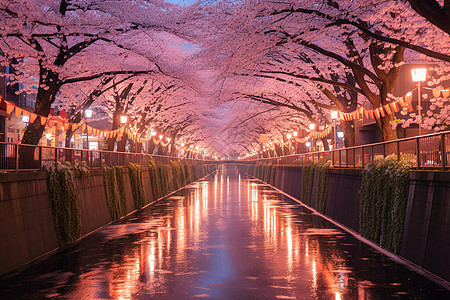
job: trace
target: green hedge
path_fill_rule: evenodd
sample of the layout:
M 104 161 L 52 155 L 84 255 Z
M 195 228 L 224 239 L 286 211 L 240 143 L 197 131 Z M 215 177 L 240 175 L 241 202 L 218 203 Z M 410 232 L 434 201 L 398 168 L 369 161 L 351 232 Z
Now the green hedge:
M 403 231 L 409 187 L 409 170 L 414 164 L 410 157 L 404 155 L 399 162 L 395 156 L 389 156 L 384 159 L 378 159 L 366 166 L 362 175 L 362 183 L 360 193 L 360 231 L 363 236 L 377 243 L 386 249 L 394 253 L 399 253 Z
M 58 165 L 55 167 L 51 167 L 47 170 L 48 176 L 48 183 L 47 185 L 49 198 L 53 217 L 54 225 L 56 231 L 58 243 L 60 246 L 64 246 L 73 242 L 80 238 L 82 226 L 81 219 L 81 211 L 79 207 L 79 197 L 75 187 L 73 170 L 67 166 L 63 165 Z

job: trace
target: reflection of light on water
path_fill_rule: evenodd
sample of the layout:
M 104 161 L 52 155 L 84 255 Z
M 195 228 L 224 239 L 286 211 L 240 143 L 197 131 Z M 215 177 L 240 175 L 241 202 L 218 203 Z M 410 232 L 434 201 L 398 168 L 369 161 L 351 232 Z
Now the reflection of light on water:
M 151 240 L 149 244 L 150 248 L 147 255 L 148 265 L 149 273 L 150 277 L 154 277 L 156 268 L 156 244 L 154 240 Z
M 309 257 L 309 238 L 306 238 L 305 253 L 306 257 Z
M 317 289 L 317 275 L 316 262 L 314 259 L 312 266 L 313 283 L 312 284 L 313 291 L 316 291 Z
M 293 242 L 292 229 L 290 219 L 286 220 L 288 221 L 286 225 L 286 232 L 287 252 L 287 257 L 288 269 L 290 273 L 293 269 L 294 260 L 293 251 Z
M 238 200 L 240 206 L 241 203 L 241 176 L 239 172 L 238 181 Z
M 227 201 L 230 195 L 230 179 L 227 175 Z

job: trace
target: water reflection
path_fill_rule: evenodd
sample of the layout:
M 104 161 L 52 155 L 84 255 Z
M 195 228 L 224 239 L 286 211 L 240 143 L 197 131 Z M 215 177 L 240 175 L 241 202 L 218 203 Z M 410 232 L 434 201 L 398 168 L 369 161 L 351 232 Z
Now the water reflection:
M 270 188 L 237 173 L 234 168 L 222 169 L 207 181 L 198 182 L 145 210 L 93 234 L 74 247 L 55 254 L 47 259 L 32 266 L 17 276 L 0 282 L 0 288 L 5 298 L 53 298 L 164 299 L 193 299 L 197 298 L 228 299 L 383 299 L 395 297 L 403 298 L 436 299 L 450 295 L 447 291 L 404 267 L 395 263 L 349 236 L 296 203 L 290 201 Z M 20 287 L 28 282 L 26 289 Z

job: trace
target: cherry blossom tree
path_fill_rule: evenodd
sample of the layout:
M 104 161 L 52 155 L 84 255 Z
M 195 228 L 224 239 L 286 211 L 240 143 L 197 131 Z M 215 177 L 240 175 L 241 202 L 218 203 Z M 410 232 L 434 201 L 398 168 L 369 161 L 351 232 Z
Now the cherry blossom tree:
M 7 65 L 17 60 L 15 78 L 23 83 L 29 82 L 29 88 L 37 84 L 36 114 L 44 116 L 48 115 L 59 91 L 64 85 L 89 82 L 93 79 L 122 74 L 151 74 L 161 71 L 151 55 L 147 55 L 145 48 L 154 42 L 146 37 L 149 32 L 166 31 L 165 25 L 169 18 L 171 5 L 161 1 L 112 2 L 108 1 L 53 1 L 18 0 L 0 3 L 0 9 L 2 38 L 0 42 L 0 49 L 3 53 L 2 64 Z M 24 143 L 37 144 L 45 127 L 38 118 L 28 126 L 23 138 Z

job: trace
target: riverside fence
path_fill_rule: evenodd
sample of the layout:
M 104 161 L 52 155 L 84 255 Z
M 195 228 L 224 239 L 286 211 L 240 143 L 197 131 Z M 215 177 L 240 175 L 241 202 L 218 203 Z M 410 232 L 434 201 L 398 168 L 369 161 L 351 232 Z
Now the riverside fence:
M 199 159 L 190 159 L 175 157 L 145 154 L 141 153 L 116 152 L 112 151 L 94 150 L 67 148 L 61 148 L 46 146 L 40 146 L 0 142 L 0 172 L 38 171 L 42 169 L 45 165 L 54 164 L 61 162 L 67 162 L 79 161 L 86 162 L 89 167 L 100 167 L 105 164 L 110 166 L 123 165 L 130 163 L 135 163 L 143 165 L 147 164 L 149 159 L 153 158 L 156 162 L 168 164 L 171 161 L 185 161 L 203 163 L 208 163 L 212 162 L 211 160 Z
M 378 158 L 383 158 L 389 155 L 394 155 L 399 159 L 407 155 L 409 159 L 415 159 L 416 169 L 446 169 L 450 168 L 450 131 L 408 138 L 359 146 L 337 149 L 326 151 L 305 153 L 278 157 L 251 159 L 245 161 L 251 163 L 257 162 L 278 165 L 303 165 L 309 162 L 316 162 L 320 160 L 330 160 L 333 167 L 348 168 L 364 168 L 364 166 Z

